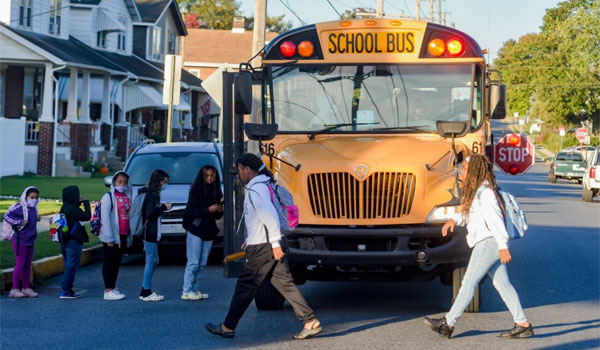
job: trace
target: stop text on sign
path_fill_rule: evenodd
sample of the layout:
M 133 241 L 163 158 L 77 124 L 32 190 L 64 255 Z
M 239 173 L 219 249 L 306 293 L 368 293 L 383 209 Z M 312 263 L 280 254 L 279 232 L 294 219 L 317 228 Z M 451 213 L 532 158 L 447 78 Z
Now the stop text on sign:
M 499 148 L 498 151 L 498 160 L 502 162 L 520 162 L 525 161 L 527 157 L 531 154 L 528 148 Z

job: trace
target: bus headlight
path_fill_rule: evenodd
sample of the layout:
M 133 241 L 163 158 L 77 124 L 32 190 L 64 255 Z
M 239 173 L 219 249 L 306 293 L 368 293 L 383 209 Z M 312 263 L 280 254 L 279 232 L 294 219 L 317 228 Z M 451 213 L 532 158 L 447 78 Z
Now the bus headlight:
M 440 206 L 434 208 L 430 213 L 427 219 L 426 223 L 441 223 L 445 222 L 454 216 L 457 211 L 458 206 Z

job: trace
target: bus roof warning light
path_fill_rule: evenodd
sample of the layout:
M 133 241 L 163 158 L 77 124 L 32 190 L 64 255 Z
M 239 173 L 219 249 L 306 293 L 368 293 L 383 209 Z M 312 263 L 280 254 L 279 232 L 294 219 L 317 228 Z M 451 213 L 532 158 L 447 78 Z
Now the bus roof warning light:
M 441 56 L 445 53 L 446 49 L 444 41 L 441 39 L 434 39 L 429 42 L 428 46 L 428 50 L 431 55 L 436 57 L 440 57 Z

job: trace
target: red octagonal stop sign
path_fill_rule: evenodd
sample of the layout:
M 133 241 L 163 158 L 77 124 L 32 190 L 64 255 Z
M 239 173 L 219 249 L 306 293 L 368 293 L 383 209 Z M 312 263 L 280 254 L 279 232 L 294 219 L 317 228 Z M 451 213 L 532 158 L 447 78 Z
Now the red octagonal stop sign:
M 494 145 L 494 162 L 505 174 L 516 175 L 523 175 L 535 162 L 535 145 L 528 140 L 526 136 L 517 134 L 507 134 Z

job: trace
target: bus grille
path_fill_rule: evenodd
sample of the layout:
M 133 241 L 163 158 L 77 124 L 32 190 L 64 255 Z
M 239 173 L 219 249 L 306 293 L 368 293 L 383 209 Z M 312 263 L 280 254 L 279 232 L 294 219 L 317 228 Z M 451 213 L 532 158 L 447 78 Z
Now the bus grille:
M 409 215 L 411 209 L 415 191 L 416 177 L 411 173 L 378 172 L 372 174 L 365 180 L 361 182 L 349 173 L 343 172 L 325 173 L 310 174 L 308 178 L 308 185 L 309 197 L 313 215 L 327 219 L 360 219 L 397 218 Z

